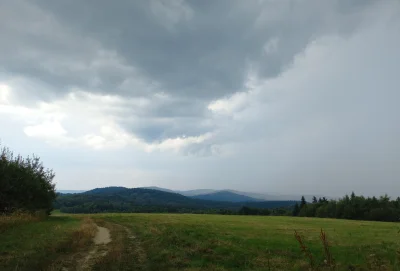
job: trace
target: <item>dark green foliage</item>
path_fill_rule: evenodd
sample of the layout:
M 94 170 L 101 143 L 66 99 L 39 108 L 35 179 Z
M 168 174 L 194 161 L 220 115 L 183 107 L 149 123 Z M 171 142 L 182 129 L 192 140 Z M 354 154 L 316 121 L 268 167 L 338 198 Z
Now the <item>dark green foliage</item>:
M 125 192 L 129 190 L 128 188 L 122 187 L 106 187 L 104 188 L 96 188 L 89 191 L 83 192 L 86 194 L 92 194 L 105 195 L 109 195 L 120 192 Z
M 378 199 L 375 197 L 369 198 L 371 197 L 366 198 L 363 196 L 357 196 L 353 191 L 350 196 L 347 195 L 338 200 L 328 200 L 324 197 L 315 202 L 303 205 L 298 215 L 306 217 L 336 218 L 345 219 L 363 220 L 384 221 L 395 222 L 400 220 L 400 199 L 392 200 L 386 195 L 382 196 Z
M 59 194 L 54 204 L 55 208 L 67 213 L 93 213 L 116 212 L 147 212 L 170 213 L 207 213 L 230 214 L 236 214 L 242 206 L 246 206 L 259 214 L 268 214 L 262 209 L 268 209 L 293 206 L 295 202 L 291 201 L 273 201 L 251 202 L 228 202 L 204 200 L 187 197 L 179 194 L 150 189 L 136 188 L 130 189 L 122 187 L 108 187 L 106 188 L 99 188 L 80 194 Z
M 252 208 L 245 206 L 243 206 L 238 212 L 239 215 L 271 215 L 271 211 L 268 209 L 262 209 Z
M 301 210 L 304 206 L 306 206 L 307 203 L 303 195 L 301 198 L 300 207 Z
M 243 206 L 243 207 L 239 209 L 240 210 L 235 213 L 232 214 L 245 215 L 261 215 L 266 216 L 270 215 L 275 216 L 289 216 L 291 213 L 291 208 L 285 207 L 270 209 L 252 208 L 247 206 Z
M 299 216 L 304 217 L 314 217 L 316 212 L 316 205 L 314 204 L 307 204 L 302 207 L 299 213 Z
M 45 210 L 49 213 L 52 208 L 52 204 L 56 196 L 55 191 L 55 186 L 52 182 L 54 177 L 53 171 L 45 168 L 39 158 L 35 156 L 24 158 L 19 155 L 15 156 L 8 148 L 2 148 L 0 151 L 0 213 L 9 213 L 18 210 L 23 210 L 32 212 L 40 210 Z
M 294 206 L 292 213 L 293 216 L 298 216 L 300 211 L 300 208 L 297 202 Z

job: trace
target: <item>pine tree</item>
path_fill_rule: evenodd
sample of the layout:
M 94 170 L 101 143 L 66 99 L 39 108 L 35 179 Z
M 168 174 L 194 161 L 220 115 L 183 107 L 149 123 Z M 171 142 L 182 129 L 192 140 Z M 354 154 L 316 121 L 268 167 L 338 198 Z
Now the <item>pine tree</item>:
M 316 197 L 314 196 L 313 195 L 312 203 L 314 204 L 318 202 Z
M 300 208 L 298 204 L 299 203 L 296 203 L 293 209 L 292 215 L 294 216 L 298 216 L 299 212 L 300 212 Z
M 307 203 L 303 195 L 301 198 L 300 209 L 302 209 Z

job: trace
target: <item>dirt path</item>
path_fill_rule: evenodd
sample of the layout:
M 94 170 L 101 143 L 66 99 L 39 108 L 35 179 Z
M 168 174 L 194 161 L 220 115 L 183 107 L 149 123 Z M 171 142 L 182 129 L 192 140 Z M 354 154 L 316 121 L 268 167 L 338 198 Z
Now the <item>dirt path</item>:
M 75 270 L 79 271 L 102 270 L 112 270 L 127 269 L 127 266 L 133 270 L 145 270 L 147 259 L 145 252 L 142 247 L 140 240 L 136 238 L 131 229 L 123 225 L 104 220 L 100 220 L 94 225 L 97 229 L 96 233 L 92 240 L 94 241 L 91 246 L 86 248 L 86 250 L 70 255 L 63 266 L 62 271 L 71 271 Z M 57 271 L 61 269 L 53 269 Z
M 99 223 L 100 225 L 109 229 L 112 235 L 112 241 L 107 246 L 107 254 L 103 257 L 98 257 L 95 262 L 94 268 L 97 270 L 146 270 L 147 258 L 140 241 L 134 234 L 131 229 L 122 224 L 104 220 Z
M 88 252 L 86 256 L 79 261 L 77 270 L 79 271 L 83 271 L 90 270 L 92 265 L 95 260 L 105 256 L 108 252 L 108 249 L 107 244 L 111 242 L 111 238 L 109 229 L 104 227 L 101 227 L 96 224 L 97 230 L 96 234 L 93 239 L 95 246 Z
M 107 228 L 96 225 L 98 230 L 93 240 L 93 241 L 96 245 L 100 245 L 104 244 L 105 245 L 111 242 L 110 232 Z
M 82 252 L 82 250 L 75 253 L 67 256 L 63 261 L 63 266 L 61 269 L 55 268 L 49 270 L 73 271 L 71 270 L 82 271 L 87 271 L 92 270 L 92 267 L 95 262 L 103 257 L 108 253 L 110 249 L 108 244 L 112 241 L 109 229 L 98 225 L 94 223 L 94 225 L 97 229 L 96 233 L 92 240 L 94 244 Z

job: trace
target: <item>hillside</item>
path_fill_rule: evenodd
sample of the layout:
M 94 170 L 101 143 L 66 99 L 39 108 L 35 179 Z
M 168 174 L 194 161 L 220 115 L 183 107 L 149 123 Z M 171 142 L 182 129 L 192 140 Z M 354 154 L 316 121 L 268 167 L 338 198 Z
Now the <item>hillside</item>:
M 249 207 L 258 208 L 271 208 L 288 207 L 292 206 L 296 203 L 292 201 L 277 201 L 247 202 L 245 203 L 237 202 L 215 201 L 191 198 L 175 193 L 166 192 L 152 189 L 115 187 L 107 187 L 105 188 L 98 188 L 79 194 L 67 194 L 59 195 L 54 203 L 55 208 L 68 213 L 88 213 L 111 212 L 187 212 L 217 210 L 221 209 L 231 211 L 236 211 L 245 205 Z
M 86 192 L 86 190 L 56 190 L 57 193 L 66 194 L 74 194 Z
M 88 194 L 93 195 L 91 194 L 104 195 L 111 195 L 117 193 L 122 193 L 127 191 L 130 189 L 123 187 L 115 187 L 113 186 L 111 187 L 97 188 L 84 192 L 84 194 Z
M 235 202 L 247 202 L 260 201 L 260 200 L 250 197 L 243 195 L 242 195 L 228 191 L 220 191 L 212 193 L 192 196 L 190 197 L 196 199 L 209 200 L 216 201 Z
M 218 192 L 218 190 L 208 189 L 195 189 L 193 190 L 177 190 L 176 192 L 182 195 L 187 196 L 194 196 L 207 194 L 212 193 Z
M 154 186 L 149 186 L 147 187 L 138 187 L 136 188 L 147 189 L 158 190 L 160 191 L 174 193 L 178 193 L 178 192 L 170 189 Z

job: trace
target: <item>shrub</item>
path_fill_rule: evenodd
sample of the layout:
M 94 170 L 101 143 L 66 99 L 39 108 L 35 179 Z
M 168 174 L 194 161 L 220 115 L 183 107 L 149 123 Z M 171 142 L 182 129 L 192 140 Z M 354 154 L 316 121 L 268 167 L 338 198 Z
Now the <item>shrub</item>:
M 21 210 L 34 213 L 43 209 L 48 215 L 52 209 L 52 204 L 56 196 L 55 189 L 55 184 L 53 184 L 54 175 L 53 171 L 44 167 L 38 156 L 24 158 L 19 155 L 15 155 L 7 148 L 0 148 L 0 213 L 11 213 L 17 210 Z

